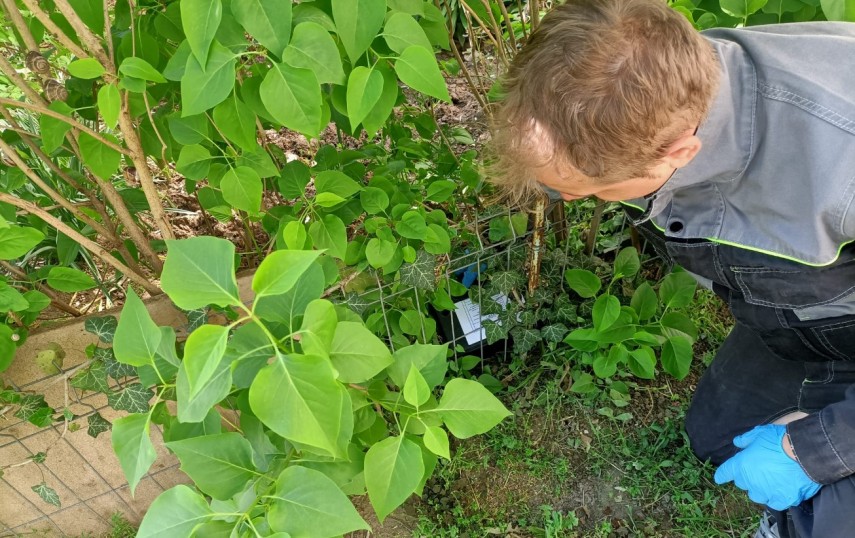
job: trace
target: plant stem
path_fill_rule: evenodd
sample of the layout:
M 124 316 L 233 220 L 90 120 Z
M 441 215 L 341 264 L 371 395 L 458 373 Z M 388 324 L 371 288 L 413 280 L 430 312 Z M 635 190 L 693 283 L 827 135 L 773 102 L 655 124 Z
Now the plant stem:
M 110 254 L 107 250 L 88 238 L 53 215 L 32 203 L 18 198 L 12 195 L 0 192 L 0 202 L 4 202 L 37 216 L 56 229 L 81 245 L 104 262 L 121 272 L 134 282 L 138 284 L 153 295 L 158 295 L 163 292 L 143 276 L 137 273 Z
M 166 217 L 161 200 L 148 165 L 142 145 L 132 120 L 128 103 L 127 91 L 124 93 L 121 112 L 119 116 L 119 125 L 127 145 L 130 150 L 130 157 L 135 167 L 140 180 L 140 184 L 148 201 L 151 213 L 157 227 L 161 234 L 162 239 L 170 240 L 175 238 L 171 225 Z
M 116 71 L 115 67 L 113 63 L 102 46 L 98 38 L 79 17 L 67 0 L 54 0 L 55 6 L 66 19 L 82 42 L 85 46 L 111 75 L 115 75 Z
M 50 19 L 49 15 L 39 7 L 38 2 L 31 0 L 22 0 L 22 2 L 27 8 L 39 21 L 45 28 L 49 32 L 54 35 L 61 44 L 67 48 L 78 58 L 87 58 L 90 56 L 82 49 Z M 14 4 L 14 0 L 2 0 L 7 4 Z M 39 50 L 37 46 L 31 50 Z
M 63 114 L 50 109 L 45 105 L 33 104 L 3 97 L 0 97 L 0 104 L 12 108 L 21 108 L 45 115 L 64 122 L 70 125 L 74 128 L 85 133 L 114 150 L 124 155 L 130 156 L 131 152 L 117 144 L 105 138 L 100 134 L 92 129 L 72 118 Z M 2 60 L 0 60 L 0 69 L 6 74 L 8 74 Z M 45 103 L 38 94 L 36 102 Z
M 14 0 L 2 0 L 3 6 L 12 23 L 18 31 L 22 38 L 26 47 L 31 51 L 38 51 L 39 47 L 31 33 L 19 10 L 15 4 Z
M 13 84 L 21 90 L 25 96 L 33 102 L 38 104 L 45 108 L 47 107 L 47 102 L 30 86 L 25 81 L 4 55 L 0 54 L 0 71 L 11 80 Z M 19 101 L 14 101 L 15 103 L 19 103 Z
M 43 293 L 51 299 L 51 305 L 63 311 L 76 317 L 80 317 L 84 315 L 81 311 L 61 301 L 55 292 L 42 284 L 36 283 L 34 285 L 37 290 Z M 27 273 L 22 270 L 10 262 L 4 260 L 0 262 L 0 266 L 11 273 L 16 279 L 23 281 L 28 281 Z

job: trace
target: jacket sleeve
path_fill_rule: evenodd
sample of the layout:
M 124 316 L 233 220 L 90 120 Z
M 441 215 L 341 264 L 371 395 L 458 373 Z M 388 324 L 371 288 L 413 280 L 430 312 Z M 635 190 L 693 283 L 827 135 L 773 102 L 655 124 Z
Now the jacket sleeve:
M 820 484 L 830 484 L 855 473 L 855 385 L 848 389 L 844 400 L 827 406 L 820 411 L 788 424 L 787 429 L 797 459 L 804 470 L 811 479 Z

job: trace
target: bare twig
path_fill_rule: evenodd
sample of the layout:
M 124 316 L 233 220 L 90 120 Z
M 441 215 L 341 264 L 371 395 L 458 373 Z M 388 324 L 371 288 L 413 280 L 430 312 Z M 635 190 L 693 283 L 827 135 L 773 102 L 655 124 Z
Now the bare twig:
M 131 152 L 127 149 L 103 137 L 102 135 L 71 117 L 50 109 L 43 105 L 33 104 L 2 97 L 0 97 L 0 104 L 12 108 L 21 108 L 49 116 L 69 124 L 73 128 L 85 133 L 114 150 L 122 154 L 130 156 Z M 2 61 L 0 61 L 0 68 L 2 68 Z M 3 70 L 5 75 L 5 68 Z M 40 97 L 39 100 L 43 102 Z
M 41 95 L 28 84 L 26 82 L 3 54 L 0 54 L 0 71 L 12 81 L 15 86 L 19 88 L 29 100 L 45 108 L 47 107 L 47 101 L 44 100 Z
M 505 24 L 507 28 L 511 47 L 515 53 L 517 49 L 517 44 L 514 31 L 512 25 L 510 17 L 506 7 L 504 1 L 499 1 L 498 3 L 500 7 Z M 524 22 L 523 25 L 524 28 Z
M 40 218 L 50 225 L 78 243 L 84 248 L 110 266 L 119 271 L 153 295 L 162 293 L 160 289 L 143 276 L 135 272 L 111 254 L 104 248 L 65 223 L 55 216 L 32 203 L 21 199 L 9 194 L 0 192 L 0 202 L 4 202 L 24 210 Z
M 35 0 L 22 0 L 27 9 L 34 15 L 45 28 L 50 33 L 64 46 L 70 50 L 77 58 L 87 58 L 90 56 L 81 48 L 51 20 L 48 14 L 43 10 Z M 10 3 L 14 4 L 14 0 L 2 0 L 8 4 Z M 37 48 L 32 50 L 38 50 Z
M 115 67 L 111 59 L 103 48 L 99 39 L 80 18 L 67 0 L 54 0 L 56 7 L 72 27 L 84 45 L 91 53 L 103 66 L 110 74 L 115 75 L 116 71 Z
M 35 288 L 50 298 L 52 306 L 76 317 L 83 316 L 82 312 L 72 306 L 67 304 L 59 299 L 58 295 L 52 290 L 41 284 L 35 284 Z M 17 266 L 7 261 L 0 261 L 0 266 L 11 273 L 18 280 L 27 281 L 27 274 Z
M 161 200 L 148 165 L 144 151 L 137 131 L 132 120 L 126 92 L 124 93 L 121 113 L 119 117 L 119 125 L 126 143 L 130 150 L 130 157 L 133 162 L 140 180 L 140 184 L 149 204 L 151 214 L 157 227 L 161 234 L 162 239 L 170 240 L 175 238 L 171 225 L 166 217 Z
M 12 23 L 18 31 L 22 38 L 26 47 L 31 51 L 38 51 L 39 47 L 34 38 L 16 5 L 15 4 L 14 0 L 2 0 L 2 3 L 8 16 Z
M 465 63 L 464 59 L 457 48 L 454 38 L 453 26 L 451 21 L 447 21 L 447 32 L 449 36 L 449 43 L 451 50 L 455 57 L 463 73 L 469 87 L 482 109 L 486 111 L 487 109 L 487 105 L 486 100 L 482 97 L 480 89 L 476 85 Z M 440 0 L 434 0 L 437 9 L 441 9 Z

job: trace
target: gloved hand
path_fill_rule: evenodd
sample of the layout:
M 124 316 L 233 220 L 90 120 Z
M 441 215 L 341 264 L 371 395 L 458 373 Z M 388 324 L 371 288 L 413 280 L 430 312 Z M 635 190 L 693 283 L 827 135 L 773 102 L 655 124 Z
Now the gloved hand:
M 816 494 L 822 486 L 809 478 L 799 464 L 785 453 L 782 444 L 782 440 L 786 432 L 786 426 L 770 424 L 757 427 L 733 439 L 733 443 L 742 450 L 722 464 L 717 470 L 714 477 L 716 484 L 722 484 L 731 481 L 739 488 L 747 491 L 749 498 L 754 501 L 780 511 L 797 505 Z

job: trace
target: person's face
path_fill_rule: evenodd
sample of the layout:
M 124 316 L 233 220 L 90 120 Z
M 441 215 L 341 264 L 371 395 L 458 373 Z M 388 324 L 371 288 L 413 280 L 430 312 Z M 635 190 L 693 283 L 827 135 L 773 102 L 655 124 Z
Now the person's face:
M 670 145 L 664 156 L 643 176 L 615 182 L 605 183 L 586 176 L 569 165 L 559 164 L 552 158 L 548 163 L 532 170 L 536 181 L 551 195 L 557 194 L 567 202 L 592 196 L 605 201 L 620 201 L 644 197 L 657 191 L 667 182 L 676 170 L 688 164 L 701 149 L 701 141 L 695 134 L 695 127 L 682 133 L 678 139 Z
M 568 167 L 551 163 L 533 170 L 536 181 L 548 191 L 556 192 L 565 202 L 593 196 L 605 201 L 619 201 L 643 197 L 656 191 L 670 178 L 676 168 L 655 167 L 648 176 L 629 179 L 617 182 L 605 183 L 587 177 Z

